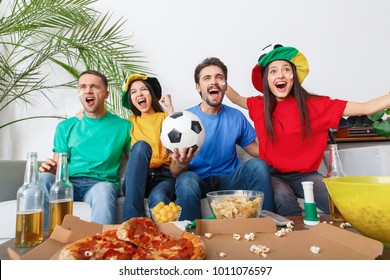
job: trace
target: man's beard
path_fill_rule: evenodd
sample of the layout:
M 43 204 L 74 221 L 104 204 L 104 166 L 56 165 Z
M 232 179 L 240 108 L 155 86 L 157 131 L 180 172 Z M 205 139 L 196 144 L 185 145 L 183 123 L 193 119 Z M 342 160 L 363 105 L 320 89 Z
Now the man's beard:
M 217 107 L 221 105 L 222 104 L 222 100 L 216 101 L 211 101 L 207 98 L 206 97 L 205 102 L 211 107 Z

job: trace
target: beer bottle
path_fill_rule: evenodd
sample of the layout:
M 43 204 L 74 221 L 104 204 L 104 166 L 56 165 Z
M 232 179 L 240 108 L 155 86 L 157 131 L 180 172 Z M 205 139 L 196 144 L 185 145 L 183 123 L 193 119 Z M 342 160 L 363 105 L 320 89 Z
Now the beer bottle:
M 338 147 L 337 144 L 330 144 L 329 147 L 329 155 L 328 172 L 326 177 L 330 178 L 331 177 L 343 177 L 345 176 L 341 163 L 338 151 Z M 329 200 L 330 214 L 332 221 L 339 222 L 344 222 L 346 221 L 335 204 L 334 203 L 329 193 Z
M 61 225 L 66 214 L 73 214 L 73 184 L 69 181 L 68 168 L 68 160 L 67 153 L 58 153 L 58 158 L 55 183 L 52 186 L 50 190 L 50 213 L 49 236 L 54 229 L 56 225 Z
M 15 246 L 20 248 L 25 247 L 31 247 L 43 242 L 44 211 L 44 193 L 42 187 L 39 182 L 37 154 L 36 152 L 29 152 L 27 155 L 27 161 L 26 165 L 23 185 L 19 189 L 17 193 L 17 204 L 16 223 Z

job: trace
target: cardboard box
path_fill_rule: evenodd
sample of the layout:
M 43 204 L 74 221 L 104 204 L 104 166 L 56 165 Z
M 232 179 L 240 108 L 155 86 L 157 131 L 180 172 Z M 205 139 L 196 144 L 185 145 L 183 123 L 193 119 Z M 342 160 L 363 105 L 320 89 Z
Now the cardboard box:
M 8 248 L 8 252 L 11 259 L 16 260 L 58 260 L 60 253 L 65 246 L 82 238 L 90 235 L 94 235 L 109 230 L 115 229 L 120 225 L 104 225 L 82 220 L 78 217 L 70 215 L 66 215 L 61 226 L 56 226 L 52 234 L 48 239 L 25 254 L 21 256 L 14 250 L 12 248 Z M 179 236 L 182 231 L 173 224 L 169 223 L 170 224 L 158 224 L 158 229 L 176 238 Z
M 205 244 L 207 253 L 206 259 L 213 260 L 222 259 L 226 260 L 237 259 L 265 259 L 269 260 L 282 259 L 303 259 L 307 260 L 314 259 L 374 259 L 383 253 L 383 243 L 327 224 L 319 224 L 308 230 L 295 231 L 287 233 L 284 237 L 275 237 L 276 226 L 272 219 L 266 218 L 253 218 L 251 219 L 216 220 L 196 220 L 196 232 L 201 238 Z M 7 248 L 11 259 L 37 260 L 44 260 L 57 259 L 62 249 L 68 244 L 86 236 L 117 228 L 119 225 L 103 225 L 84 221 L 75 216 L 67 215 L 62 225 L 56 227 L 51 236 L 41 244 L 22 256 L 12 249 Z M 183 232 L 172 223 L 158 224 L 159 230 L 177 238 Z M 249 251 L 252 244 L 259 244 L 267 246 L 270 250 L 266 259 Z M 244 234 L 254 232 L 256 238 L 252 241 L 248 241 L 243 238 Z M 319 254 L 310 253 L 310 247 L 314 245 L 321 249 Z M 236 241 L 232 237 L 233 232 L 242 235 L 241 240 Z M 210 232 L 214 235 L 209 239 L 204 237 L 205 232 Z M 218 257 L 221 251 L 227 255 L 223 258 Z
M 303 230 L 287 232 L 285 236 L 279 237 L 275 236 L 276 226 L 272 220 L 268 218 L 250 218 L 248 219 L 218 220 L 198 220 L 196 227 L 196 234 L 200 235 L 205 244 L 207 252 L 206 259 L 213 260 L 211 259 L 236 260 L 240 259 L 251 260 L 259 259 L 274 260 L 332 260 L 336 259 L 357 260 L 359 259 L 366 260 L 374 259 L 383 253 L 383 243 L 332 225 L 321 223 L 307 230 Z M 250 248 L 253 244 L 266 246 L 271 249 L 265 258 L 250 251 Z M 244 234 L 253 232 L 255 235 L 254 241 L 248 241 L 244 239 Z M 320 252 L 316 255 L 310 251 L 311 246 L 316 246 L 320 248 Z M 241 240 L 233 240 L 233 233 L 241 234 Z M 207 232 L 213 233 L 212 238 L 208 239 L 203 236 Z M 222 258 L 219 256 L 220 252 L 224 252 L 226 256 Z

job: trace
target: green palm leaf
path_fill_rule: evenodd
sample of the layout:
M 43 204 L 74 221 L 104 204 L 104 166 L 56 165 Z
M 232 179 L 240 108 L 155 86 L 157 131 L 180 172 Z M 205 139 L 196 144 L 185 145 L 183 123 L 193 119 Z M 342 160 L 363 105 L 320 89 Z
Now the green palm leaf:
M 111 93 L 106 105 L 110 111 L 127 118 L 131 112 L 121 106 L 121 87 L 124 79 L 129 73 L 139 72 L 150 74 L 150 70 L 145 66 L 146 62 L 144 57 L 130 44 L 131 36 L 123 35 L 123 28 L 126 20 L 122 18 L 113 22 L 110 13 L 103 14 L 90 7 L 97 0 L 10 0 L 0 19 L 0 112 L 14 102 L 23 102 L 31 105 L 31 96 L 40 93 L 50 101 L 49 94 L 53 89 L 66 87 L 75 88 L 79 73 L 87 69 L 95 69 L 105 74 L 109 80 L 109 89 Z M 47 70 L 54 68 L 62 70 L 69 80 L 66 82 L 56 83 Z M 5 124 L 0 124 L 0 129 L 4 127 L 21 120 L 14 120 Z M 48 116 L 32 116 L 29 118 L 44 117 Z

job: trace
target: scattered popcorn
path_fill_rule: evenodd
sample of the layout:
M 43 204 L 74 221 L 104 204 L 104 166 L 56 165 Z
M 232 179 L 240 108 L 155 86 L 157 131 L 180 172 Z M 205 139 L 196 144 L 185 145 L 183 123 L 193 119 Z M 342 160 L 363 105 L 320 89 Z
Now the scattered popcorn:
M 254 238 L 255 236 L 253 232 L 249 233 L 250 234 L 246 233 L 244 236 L 244 237 L 247 241 L 254 240 Z
M 219 255 L 219 257 L 223 258 L 227 255 L 223 252 L 220 252 Z
M 280 237 L 287 235 L 286 234 L 286 232 L 281 230 L 280 230 L 276 232 L 275 231 L 275 236 Z
M 318 254 L 320 252 L 320 248 L 316 246 L 311 246 L 310 251 L 314 254 Z
M 254 253 L 263 257 L 267 257 L 267 253 L 271 250 L 269 248 L 263 245 L 253 245 L 250 247 L 250 251 Z
M 343 228 L 350 227 L 351 227 L 351 224 L 347 222 L 344 222 L 340 224 L 340 228 L 345 229 Z
M 207 232 L 207 233 L 204 234 L 205 237 L 209 239 L 212 237 L 212 233 Z
M 294 223 L 295 222 L 290 221 L 292 222 L 288 222 L 286 225 L 287 228 L 289 229 L 293 229 L 294 225 L 293 227 Z
M 279 237 L 285 236 L 287 231 L 285 228 L 283 228 L 281 229 L 276 232 L 275 233 L 276 236 Z
M 333 221 L 330 221 L 329 224 L 333 224 Z
M 242 239 L 240 238 L 242 237 L 238 234 L 233 234 L 233 239 L 238 240 Z
M 327 224 L 327 221 L 323 221 L 322 223 Z
M 283 228 L 279 230 L 280 231 L 275 232 L 275 235 L 279 237 L 285 236 L 287 232 L 291 232 L 293 230 L 290 228 Z

